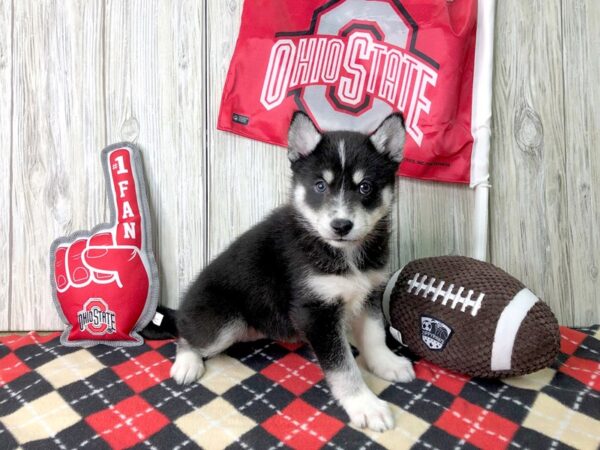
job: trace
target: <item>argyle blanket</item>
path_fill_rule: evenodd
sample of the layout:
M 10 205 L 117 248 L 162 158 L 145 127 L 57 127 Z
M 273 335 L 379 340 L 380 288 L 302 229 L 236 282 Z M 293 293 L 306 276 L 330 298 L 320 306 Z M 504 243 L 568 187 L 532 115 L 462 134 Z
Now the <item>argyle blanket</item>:
M 424 361 L 415 361 L 417 379 L 411 383 L 391 384 L 364 372 L 368 384 L 382 398 L 389 402 L 395 414 L 396 428 L 383 434 L 357 429 L 347 425 L 345 414 L 332 399 L 311 350 L 306 345 L 292 345 L 263 340 L 234 346 L 227 353 L 207 361 L 207 371 L 201 381 L 185 387 L 177 386 L 169 377 L 169 368 L 176 352 L 173 341 L 151 341 L 140 347 L 120 348 L 98 346 L 86 349 L 60 346 L 58 333 L 42 336 L 33 332 L 25 336 L 0 337 L 0 448 L 49 449 L 153 448 L 162 449 L 200 448 L 213 449 L 376 449 L 425 448 L 429 449 L 516 448 L 597 448 L 600 442 L 600 326 L 576 330 L 563 327 L 561 354 L 552 367 L 528 376 L 497 381 L 476 380 L 445 371 Z

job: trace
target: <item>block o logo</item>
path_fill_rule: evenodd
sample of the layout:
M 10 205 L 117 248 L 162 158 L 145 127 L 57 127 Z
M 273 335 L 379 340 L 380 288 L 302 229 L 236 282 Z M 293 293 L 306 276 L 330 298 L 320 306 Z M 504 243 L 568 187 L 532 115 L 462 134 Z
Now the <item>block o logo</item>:
M 100 298 L 90 298 L 85 303 L 82 310 L 77 313 L 77 317 L 79 325 L 80 331 L 86 330 L 93 335 L 100 335 L 111 334 L 116 331 L 116 317 L 114 311 L 111 311 L 105 301 Z
M 309 30 L 276 33 L 278 39 L 272 47 L 261 94 L 261 103 L 268 111 L 278 106 L 290 95 L 294 95 L 298 108 L 307 112 L 321 129 L 332 130 L 344 128 L 369 133 L 387 116 L 394 111 L 403 112 L 408 133 L 419 146 L 424 135 L 418 124 L 420 115 L 429 113 L 431 104 L 427 89 L 436 85 L 439 64 L 416 49 L 417 25 L 398 0 L 332 0 L 314 11 Z

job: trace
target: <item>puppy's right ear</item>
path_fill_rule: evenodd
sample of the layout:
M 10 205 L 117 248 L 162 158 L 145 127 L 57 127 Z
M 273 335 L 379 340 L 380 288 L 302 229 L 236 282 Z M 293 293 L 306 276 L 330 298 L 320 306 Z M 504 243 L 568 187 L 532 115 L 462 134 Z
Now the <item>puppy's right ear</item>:
M 296 111 L 293 115 L 288 134 L 288 159 L 293 162 L 312 153 L 321 140 L 322 136 L 308 115 L 300 111 Z
M 402 158 L 405 141 L 405 130 L 403 117 L 397 113 L 393 113 L 384 120 L 370 137 L 371 142 L 379 153 L 386 155 L 394 162 L 400 162 Z

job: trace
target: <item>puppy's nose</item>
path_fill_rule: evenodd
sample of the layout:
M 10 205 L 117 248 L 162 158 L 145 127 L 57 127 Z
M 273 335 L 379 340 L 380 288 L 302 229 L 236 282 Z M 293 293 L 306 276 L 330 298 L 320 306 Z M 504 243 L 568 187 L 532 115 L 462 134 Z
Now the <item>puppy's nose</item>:
M 348 234 L 351 230 L 353 226 L 353 222 L 349 220 L 345 219 L 334 219 L 330 224 L 335 233 L 340 236 L 344 236 Z

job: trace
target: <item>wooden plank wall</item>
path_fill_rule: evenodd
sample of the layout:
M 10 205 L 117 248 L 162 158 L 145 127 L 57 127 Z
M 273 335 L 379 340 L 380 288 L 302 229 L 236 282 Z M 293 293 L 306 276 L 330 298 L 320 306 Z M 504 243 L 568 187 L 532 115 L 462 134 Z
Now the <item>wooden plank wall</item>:
M 48 248 L 54 237 L 90 227 L 108 218 L 99 154 L 106 144 L 134 138 L 143 150 L 154 225 L 154 245 L 159 260 L 163 304 L 177 306 L 181 294 L 196 272 L 238 235 L 287 198 L 289 174 L 284 150 L 215 130 L 221 91 L 239 27 L 242 0 L 114 0 L 0 0 L 0 291 L 0 330 L 57 329 L 61 327 L 52 305 L 48 280 Z M 562 323 L 583 325 L 600 322 L 600 304 L 597 300 L 600 235 L 600 187 L 599 116 L 600 31 L 593 25 L 600 20 L 600 5 L 594 0 L 502 0 L 498 1 L 496 33 L 490 243 L 490 259 L 521 279 L 550 304 Z M 435 254 L 468 254 L 473 195 L 466 187 L 398 180 L 392 265 L 396 267 L 414 258 Z

